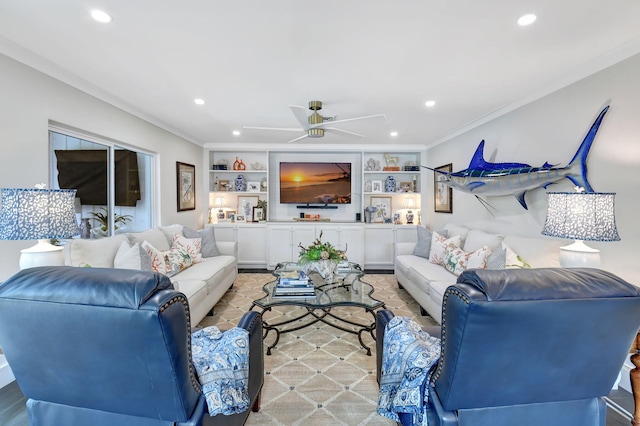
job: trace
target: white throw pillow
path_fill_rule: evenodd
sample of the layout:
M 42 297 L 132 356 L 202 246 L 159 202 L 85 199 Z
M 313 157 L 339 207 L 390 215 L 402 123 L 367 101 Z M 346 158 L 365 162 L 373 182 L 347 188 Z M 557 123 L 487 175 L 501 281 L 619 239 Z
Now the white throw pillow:
M 141 245 L 142 248 L 146 250 L 150 257 L 151 261 L 151 269 L 156 272 L 166 274 L 167 270 L 165 258 L 163 252 L 157 249 L 147 241 L 145 239 Z
M 132 246 L 129 245 L 128 241 L 123 241 L 115 256 L 114 263 L 114 268 L 123 269 L 130 269 L 151 271 L 151 259 L 146 250 L 141 247 L 139 243 L 137 243 Z
M 530 265 L 522 258 L 503 242 L 501 247 L 506 251 L 505 264 L 505 269 L 513 269 L 526 268 L 530 268 Z
M 80 267 L 88 266 L 93 267 L 100 267 L 113 268 L 115 255 L 123 241 L 127 241 L 127 236 L 123 234 L 119 234 L 108 238 L 92 239 L 73 239 L 68 241 L 64 246 L 65 265 L 69 266 Z
M 460 235 L 456 235 L 448 239 L 441 235 L 436 232 L 432 232 L 432 238 L 429 259 L 430 262 L 435 264 L 442 265 L 444 261 L 448 246 L 452 244 L 457 247 L 460 247 L 462 239 Z
M 481 230 L 474 229 L 470 230 L 465 239 L 463 249 L 468 252 L 471 252 L 479 249 L 484 246 L 487 246 L 492 251 L 498 248 L 500 248 L 501 244 L 504 239 L 504 235 L 489 233 Z
M 187 251 L 191 258 L 193 263 L 199 263 L 203 261 L 203 258 L 201 252 L 201 238 L 187 238 L 180 234 L 174 234 L 173 239 L 172 245 L 171 249 L 181 248 Z
M 472 252 L 466 252 L 453 244 L 450 244 L 447 248 L 443 265 L 446 269 L 458 276 L 466 269 L 484 269 L 486 266 L 486 260 L 491 252 L 487 246 L 484 246 L 479 249 Z

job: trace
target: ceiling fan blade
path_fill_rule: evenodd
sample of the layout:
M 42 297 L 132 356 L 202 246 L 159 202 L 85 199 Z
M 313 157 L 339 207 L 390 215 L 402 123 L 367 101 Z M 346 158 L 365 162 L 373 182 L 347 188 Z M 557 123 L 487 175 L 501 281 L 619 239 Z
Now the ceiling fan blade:
M 386 120 L 386 116 L 383 114 L 376 114 L 378 115 L 374 115 L 358 117 L 345 119 L 326 122 L 329 124 L 341 123 L 346 122 L 358 120 L 368 119 L 382 117 Z M 321 124 L 317 124 L 309 126 L 309 128 L 314 128 L 321 127 L 326 124 L 324 123 L 319 123 Z
M 292 143 L 297 141 L 308 137 L 308 134 L 305 134 L 297 138 L 291 140 L 286 143 Z
M 305 131 L 304 129 L 298 128 L 285 128 L 265 127 L 244 126 L 243 127 L 244 129 L 261 130 L 267 130 L 288 131 L 296 131 L 300 132 L 301 131 Z
M 360 137 L 364 137 L 364 135 L 352 132 L 337 128 L 331 127 L 328 127 L 324 128 L 325 131 L 328 130 L 340 132 L 355 136 Z
M 289 106 L 289 107 L 305 131 L 309 129 L 309 123 L 306 111 L 307 110 L 303 107 L 292 105 Z

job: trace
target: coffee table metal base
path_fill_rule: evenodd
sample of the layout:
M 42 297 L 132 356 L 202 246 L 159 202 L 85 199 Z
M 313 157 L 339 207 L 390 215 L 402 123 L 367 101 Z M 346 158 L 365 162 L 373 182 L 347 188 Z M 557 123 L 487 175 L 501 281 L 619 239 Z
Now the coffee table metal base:
M 271 330 L 275 331 L 276 337 L 274 343 L 267 348 L 267 355 L 271 355 L 271 350 L 277 345 L 281 334 L 296 331 L 310 326 L 318 322 L 322 322 L 335 328 L 353 334 L 357 334 L 361 346 L 367 351 L 367 355 L 371 357 L 371 349 L 363 341 L 362 334 L 368 332 L 375 341 L 374 329 L 375 331 L 375 313 L 372 309 L 364 308 L 373 318 L 373 322 L 369 324 L 362 324 L 338 316 L 331 312 L 332 307 L 322 308 L 313 308 L 300 306 L 301 309 L 306 309 L 306 312 L 294 318 L 288 320 L 275 323 L 270 323 L 264 319 L 264 313 L 271 310 L 271 306 L 262 310 L 263 326 L 263 341 L 267 337 Z M 281 328 L 287 324 L 291 324 L 308 317 L 310 319 L 301 325 L 293 327 Z M 355 330 L 341 325 L 344 323 L 360 328 Z M 339 323 L 329 321 L 330 317 L 341 322 Z

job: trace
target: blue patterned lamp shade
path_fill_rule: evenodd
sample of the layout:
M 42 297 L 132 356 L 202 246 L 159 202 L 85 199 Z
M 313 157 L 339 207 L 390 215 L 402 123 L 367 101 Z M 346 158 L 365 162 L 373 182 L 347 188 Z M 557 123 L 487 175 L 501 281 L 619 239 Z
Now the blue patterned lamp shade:
M 69 238 L 78 234 L 74 203 L 76 190 L 60 190 L 31 188 L 27 189 L 9 188 L 2 188 L 0 200 L 0 240 L 28 240 L 58 238 Z
M 588 241 L 620 241 L 615 221 L 614 204 L 615 193 L 579 192 L 547 192 L 548 206 L 546 221 L 542 233 L 549 236 Z
M 600 263 L 599 250 L 587 246 L 583 241 L 620 241 L 615 220 L 615 193 L 577 192 L 547 192 L 548 202 L 547 216 L 542 234 L 550 236 L 577 240 L 572 245 L 561 247 L 560 262 L 563 267 L 598 267 Z

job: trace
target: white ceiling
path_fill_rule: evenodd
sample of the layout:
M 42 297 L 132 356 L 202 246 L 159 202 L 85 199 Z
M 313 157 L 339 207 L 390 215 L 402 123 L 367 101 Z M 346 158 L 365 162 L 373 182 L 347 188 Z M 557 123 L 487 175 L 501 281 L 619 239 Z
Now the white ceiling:
M 324 101 L 323 115 L 337 115 L 336 119 L 384 113 L 388 119 L 350 122 L 335 127 L 367 135 L 363 138 L 332 133 L 321 139 L 305 139 L 301 144 L 414 144 L 433 145 L 460 131 L 537 98 L 640 51 L 640 0 L 461 0 L 439 1 L 326 0 L 321 2 L 298 0 L 244 0 L 232 1 L 190 0 L 0 0 L 0 52 L 23 62 L 200 145 L 217 143 L 280 144 L 302 134 L 293 132 L 246 130 L 242 126 L 297 127 L 297 122 L 288 105 L 307 106 L 308 100 Z M 110 24 L 99 24 L 88 16 L 92 8 L 104 9 L 114 17 Z M 530 27 L 518 27 L 515 19 L 526 13 L 536 13 L 539 19 Z M 424 102 L 431 99 L 438 101 L 434 108 L 425 108 Z M 194 105 L 194 98 L 204 98 L 205 106 Z M 395 139 L 389 136 L 391 130 L 400 133 Z M 241 136 L 232 136 L 232 130 L 241 130 Z

